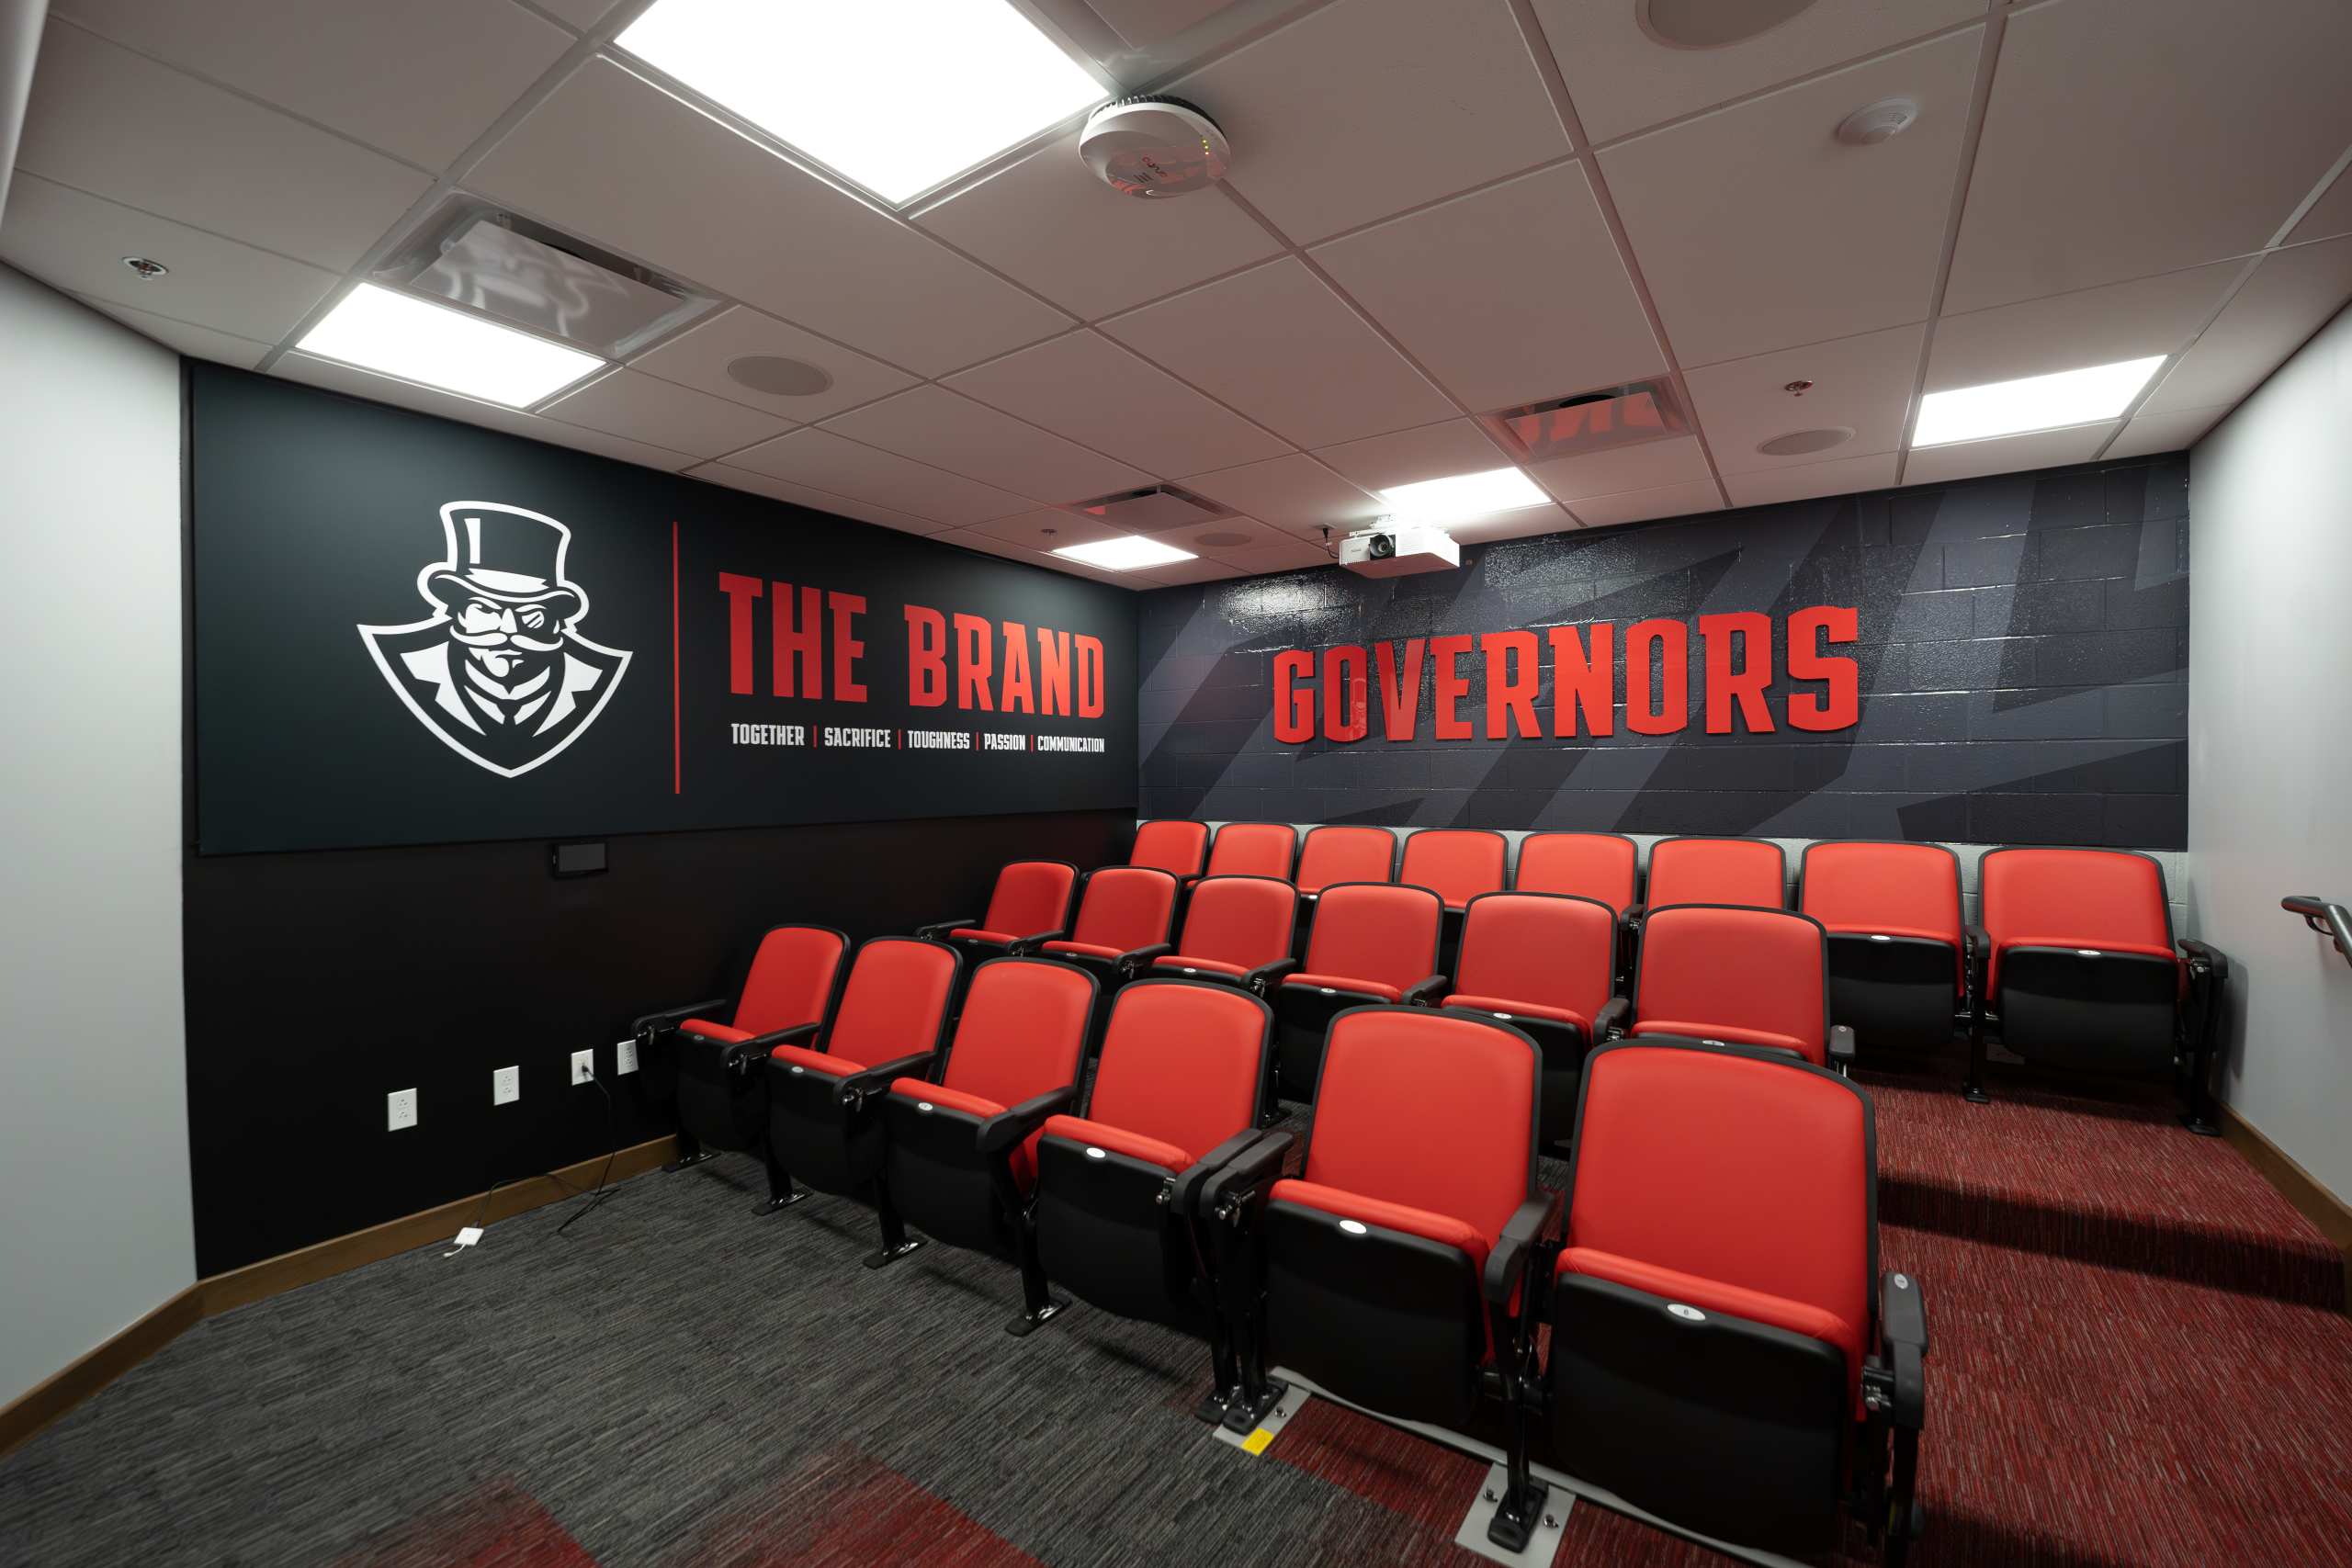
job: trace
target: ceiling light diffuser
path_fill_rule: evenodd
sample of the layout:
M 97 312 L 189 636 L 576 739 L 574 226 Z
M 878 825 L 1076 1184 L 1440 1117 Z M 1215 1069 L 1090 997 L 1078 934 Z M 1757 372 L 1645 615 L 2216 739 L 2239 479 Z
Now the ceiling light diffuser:
M 1518 468 L 1505 468 L 1407 484 L 1384 490 L 1380 492 L 1403 516 L 1437 521 L 1519 509 L 1545 503 L 1551 499 Z
M 619 47 L 892 203 L 898 205 L 1110 96 L 1097 81 L 1005 0 L 899 0 L 899 4 L 842 4 L 838 0 L 660 0 L 615 40 Z
M 603 359 L 485 320 L 370 284 L 361 284 L 295 345 L 301 352 L 505 406 L 522 408 L 537 402 L 604 366 Z
M 2100 423 L 2119 417 L 2165 360 L 2158 356 L 1930 394 L 1923 400 L 1912 446 L 1917 448 Z
M 1107 570 L 1128 571 L 1175 561 L 1198 558 L 1193 554 L 1144 537 L 1127 536 L 1064 547 L 1050 551 L 1052 555 Z

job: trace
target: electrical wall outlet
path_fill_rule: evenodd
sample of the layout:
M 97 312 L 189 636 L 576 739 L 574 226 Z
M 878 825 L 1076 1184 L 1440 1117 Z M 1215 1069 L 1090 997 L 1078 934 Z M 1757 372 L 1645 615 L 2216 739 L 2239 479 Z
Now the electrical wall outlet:
M 493 1074 L 493 1104 L 504 1104 L 519 1100 L 519 1066 L 511 1066 L 495 1070 Z
M 594 1079 L 594 1051 L 591 1048 L 571 1053 L 571 1083 L 575 1085 L 585 1084 Z
M 417 1090 L 412 1088 L 390 1092 L 388 1096 L 388 1130 L 399 1130 L 414 1127 L 418 1122 Z
M 639 1068 L 637 1042 L 632 1038 L 617 1042 L 616 1046 L 616 1075 L 625 1075 L 637 1072 Z

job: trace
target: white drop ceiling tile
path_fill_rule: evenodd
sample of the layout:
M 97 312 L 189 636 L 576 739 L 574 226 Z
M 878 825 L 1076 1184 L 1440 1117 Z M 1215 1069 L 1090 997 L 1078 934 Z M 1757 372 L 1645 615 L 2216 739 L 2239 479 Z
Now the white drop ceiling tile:
M 937 542 L 953 545 L 1066 575 L 1080 577 L 1132 591 L 1154 585 L 1137 581 L 1134 574 L 1108 571 L 1054 557 L 1012 541 L 1002 540 L 970 528 L 933 536 Z
M 1133 536 L 1128 531 L 1116 528 L 1092 518 L 1055 509 L 1041 509 L 977 525 L 960 532 L 981 534 L 996 539 L 1019 544 L 1040 552 L 1105 540 Z
M 958 528 L 1035 509 L 1033 501 L 842 436 L 826 429 L 804 428 L 729 457 L 729 464 L 816 490 L 856 499 Z
M 1667 366 L 1581 164 L 1569 164 L 1521 177 L 1317 247 L 1313 257 L 1440 382 L 1473 409 L 1485 411 L 1565 396 L 1661 372 Z
M 469 175 L 469 188 L 899 366 L 927 375 L 944 374 L 1063 331 L 1069 318 L 947 250 L 937 242 L 824 183 L 605 59 L 588 63 L 502 141 Z
M 1285 233 L 1303 244 L 1565 155 L 1572 149 L 1507 0 L 1340 0 L 1204 68 L 1171 88 L 1215 117 L 1236 151 L 1228 183 Z
M 1578 526 L 1578 521 L 1561 506 L 1548 502 L 1541 505 L 1449 520 L 1442 525 L 1459 544 L 1471 545 L 1571 530 Z
M 613 10 L 618 0 L 535 0 L 540 8 L 552 14 L 566 23 L 583 31 L 589 28 Z
M 274 346 L 87 296 L 75 295 L 79 301 L 182 355 L 250 369 Z
M 2300 243 L 2352 232 L 2352 169 L 2337 176 L 2287 237 L 2287 243 Z
M 51 11 L 112 39 L 242 90 L 395 155 L 435 170 L 445 169 L 556 62 L 575 39 L 563 29 L 506 0 L 408 0 L 397 6 L 322 5 L 316 0 L 216 0 L 198 6 L 181 0 L 56 0 Z
M 1180 477 L 1181 486 L 1269 525 L 1303 535 L 1316 535 L 1322 525 L 1340 534 L 1392 510 L 1384 501 L 1345 479 L 1312 457 L 1295 455 L 1223 470 Z
M 1687 483 L 1712 482 L 1705 454 L 1694 435 L 1644 443 L 1586 456 L 1553 459 L 1526 465 L 1526 471 L 1550 492 L 1582 514 L 1584 499 Z
M 1725 473 L 1724 483 L 1734 506 L 1744 507 L 1842 495 L 1894 485 L 1899 455 L 1890 452 L 1831 459 L 1746 473 Z
M 723 463 L 712 462 L 685 470 L 688 477 L 840 516 L 852 518 L 922 536 L 948 532 L 948 525 L 851 498 L 786 481 Z
M 2187 450 L 2231 412 L 2233 405 L 2222 405 L 2156 414 L 2142 414 L 2132 419 L 2101 456 L 2103 459 L 2124 458 Z
M 1925 326 L 1914 325 L 1686 371 L 1684 378 L 1719 470 L 1724 476 L 1784 468 L 1897 450 L 1916 378 Z M 1854 435 L 1836 448 L 1795 457 L 1774 457 L 1756 450 L 1760 445 L 1787 434 L 1827 428 L 1850 429 Z M 1812 381 L 1801 394 L 1787 390 L 1790 382 Z
M 2163 381 L 2141 412 L 2144 415 L 2235 403 L 2259 384 L 2352 298 L 2352 237 L 2295 247 L 2271 254 Z
M 792 423 L 696 390 L 625 368 L 593 382 L 538 411 L 544 417 L 711 458 L 783 434 Z
M 1513 466 L 1513 461 L 1474 421 L 1460 419 L 1316 450 L 1312 456 L 1351 480 L 1375 493 L 1408 483 L 1485 472 Z
M 1905 324 L 1928 314 L 1978 59 L 1980 33 L 1970 29 L 1628 141 L 1600 153 L 1602 170 L 1675 353 L 1685 364 L 1708 364 Z M 1921 117 L 1907 131 L 1876 146 L 1852 147 L 1837 141 L 1834 129 L 1857 107 L 1898 94 L 1919 101 Z
M 810 423 L 919 384 L 917 378 L 745 306 L 734 306 L 629 362 L 631 368 L 799 423 Z M 779 396 L 744 386 L 728 375 L 727 368 L 735 359 L 754 356 L 789 357 L 818 367 L 833 378 L 826 390 L 805 396 Z
M 1894 6 L 1881 0 L 1818 0 L 1781 25 L 1736 43 L 1703 48 L 1675 47 L 1645 34 L 1634 4 L 1592 4 L 1589 0 L 1534 0 L 1534 9 L 1589 138 L 1604 141 L 1805 75 L 1985 13 L 1988 0 L 1908 0 Z
M 1912 450 L 1904 468 L 1902 482 L 1906 486 L 2027 470 L 2089 460 L 2116 428 L 2113 421 L 2095 425 Z
M 2214 308 L 2246 264 L 2233 261 L 1944 318 L 1939 321 L 1923 390 L 1935 392 L 2177 353 Z
M 978 260 L 1027 286 L 1083 319 L 1096 320 L 1267 258 L 1280 252 L 1280 243 L 1230 199 L 1210 191 L 1167 202 L 1124 196 L 1099 180 L 1081 162 L 1073 132 L 978 186 L 922 213 L 916 222 Z
M 1287 453 L 1291 446 L 1091 331 L 1069 333 L 949 378 L 944 384 L 974 399 L 1163 478 L 1201 468 L 1235 466 Z
M 1251 575 L 1328 567 L 1332 564 L 1332 558 L 1318 547 L 1299 541 L 1293 541 L 1261 548 L 1226 550 L 1211 558 Z
M 1574 503 L 1575 513 L 1588 526 L 1605 526 L 1713 512 L 1724 509 L 1720 495 L 1713 481 L 1674 485 L 1578 501 Z
M 1249 575 L 1244 570 L 1209 558 L 1195 560 L 1171 563 L 1144 572 L 1130 574 L 1139 586 L 1182 586 L 1218 581 L 1228 581 Z
M 1244 516 L 1206 520 L 1144 536 L 1157 542 L 1199 556 L 1223 555 L 1251 548 L 1263 548 L 1297 542 L 1303 536 Z M 1306 541 L 1320 549 L 1319 534 L 1308 537 Z
M 77 188 L 339 272 L 354 264 L 432 185 L 432 176 L 133 53 L 74 27 L 52 20 L 44 32 L 18 154 L 18 167 Z
M 1055 506 L 1150 484 L 1151 476 L 939 386 L 923 386 L 825 422 L 827 430 Z
M 1102 323 L 1105 333 L 1303 448 L 1325 446 L 1443 420 L 1459 412 L 1300 262 L 1287 257 Z
M 19 172 L 10 185 L 5 217 L 0 217 L 0 258 L 61 290 L 153 313 L 246 339 L 274 344 L 290 332 L 339 282 L 339 276 Z M 143 281 L 122 263 L 125 255 L 153 259 L 170 269 L 163 278 Z
M 300 353 L 282 355 L 270 373 L 297 382 L 665 471 L 680 471 L 698 461 L 692 455 L 665 449 L 387 377 Z
M 2343 91 L 2343 62 L 2352 57 L 2352 6 L 2296 0 L 2070 0 L 2014 14 L 2007 29 L 1949 282 L 1946 310 L 1969 310 L 2193 265 L 2261 248 L 2352 141 L 2352 95 Z

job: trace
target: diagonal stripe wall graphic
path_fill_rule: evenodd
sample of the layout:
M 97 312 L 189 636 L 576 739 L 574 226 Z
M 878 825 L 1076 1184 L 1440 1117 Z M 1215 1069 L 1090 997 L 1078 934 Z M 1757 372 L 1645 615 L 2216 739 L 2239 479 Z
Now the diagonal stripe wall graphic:
M 2185 848 L 2188 615 L 2188 457 L 2173 455 L 1466 547 L 1461 570 L 1373 581 L 1334 568 L 1152 592 L 1142 602 L 1140 741 L 1143 816 L 1389 825 L 2082 844 L 2165 850 Z M 1854 637 L 1825 634 L 1818 653 L 1853 661 L 1854 723 L 1810 731 L 1789 721 L 1790 698 L 1825 691 L 1825 682 L 1790 677 L 1791 618 L 1815 605 L 1854 612 Z M 1611 626 L 1613 732 L 1562 731 L 1550 629 L 1572 626 L 1585 648 Z M 1421 643 L 1472 638 L 1454 663 L 1466 693 L 1447 705 L 1470 735 L 1440 739 L 1436 662 L 1423 672 L 1411 739 L 1392 738 L 1378 692 L 1380 644 L 1405 669 Z M 1710 732 L 1707 641 L 1741 613 L 1769 617 L 1770 675 L 1757 708 L 1718 695 L 1726 732 Z M 1543 651 L 1532 706 L 1543 734 L 1489 721 L 1490 634 L 1524 631 Z M 1663 733 L 1636 733 L 1627 705 L 1629 631 L 1660 620 L 1683 624 L 1688 653 L 1677 671 L 1664 639 L 1647 639 L 1634 696 L 1687 679 L 1687 722 Z M 1325 712 L 1332 649 L 1374 651 L 1368 735 L 1338 739 Z M 1276 733 L 1295 699 L 1312 736 L 1288 743 Z M 1724 669 L 1754 674 L 1744 637 Z

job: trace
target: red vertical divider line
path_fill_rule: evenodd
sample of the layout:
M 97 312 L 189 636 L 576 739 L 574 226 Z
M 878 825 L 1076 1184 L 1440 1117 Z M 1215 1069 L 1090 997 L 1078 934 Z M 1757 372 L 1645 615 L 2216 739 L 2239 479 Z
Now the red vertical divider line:
M 673 795 L 683 794 L 682 729 L 680 650 L 679 525 L 673 518 Z

